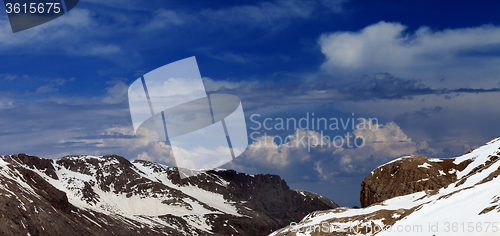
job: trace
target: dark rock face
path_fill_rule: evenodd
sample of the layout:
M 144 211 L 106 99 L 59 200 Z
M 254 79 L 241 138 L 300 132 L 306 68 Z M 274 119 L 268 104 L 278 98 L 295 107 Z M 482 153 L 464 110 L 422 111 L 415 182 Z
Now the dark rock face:
M 47 201 L 56 209 L 62 211 L 60 212 L 68 213 L 72 206 L 71 206 L 65 193 L 59 190 L 46 181 L 39 175 L 32 171 L 27 169 L 16 167 L 18 168 L 14 168 L 21 173 L 22 177 L 26 180 L 26 182 L 37 194 L 41 196 Z
M 260 230 L 250 231 L 245 235 L 266 235 L 277 229 L 287 226 L 292 222 L 296 222 L 311 212 L 311 208 L 320 209 L 324 210 L 339 207 L 339 205 L 328 199 L 317 194 L 305 191 L 295 191 L 290 189 L 286 182 L 276 175 L 258 175 L 252 176 L 237 172 L 232 170 L 214 172 L 210 173 L 217 175 L 230 182 L 229 186 L 223 192 L 224 197 L 233 201 L 243 201 L 248 202 L 244 205 L 257 213 L 248 212 L 247 214 L 252 215 L 252 219 L 260 219 Z M 247 225 L 252 228 L 252 221 L 246 220 L 242 220 L 240 224 Z M 303 204 L 306 199 L 308 204 Z M 269 231 L 269 227 L 275 229 Z M 242 226 L 242 231 L 246 228 Z
M 456 172 L 465 169 L 470 162 L 463 162 L 458 165 L 453 164 L 454 159 L 432 159 L 422 156 L 413 156 L 411 157 L 405 157 L 389 163 L 377 168 L 362 181 L 361 186 L 360 201 L 362 207 L 366 207 L 372 204 L 381 202 L 387 199 L 427 190 L 431 191 L 445 187 L 457 180 Z
M 25 165 L 30 168 L 35 168 L 42 171 L 47 175 L 55 179 L 58 179 L 57 175 L 55 171 L 53 164 L 52 166 L 53 160 L 41 158 L 24 154 L 17 154 L 9 156 L 13 159 L 13 160 Z
M 145 161 L 136 161 L 132 163 L 120 156 L 112 155 L 91 158 L 72 156 L 51 160 L 22 154 L 0 157 L 0 234 L 6 235 L 103 235 L 266 235 L 293 222 L 297 222 L 313 211 L 330 209 L 338 207 L 336 203 L 322 196 L 302 190 L 291 190 L 284 180 L 275 175 L 257 175 L 253 176 L 229 170 L 212 171 L 183 179 L 179 178 L 179 170 L 174 167 L 168 167 Z M 111 196 L 141 199 L 162 199 L 161 204 L 191 211 L 192 215 L 178 215 L 168 212 L 157 216 L 142 215 L 131 217 L 125 214 L 102 211 L 98 208 Z M 207 201 L 199 200 L 203 192 L 218 194 L 237 210 L 238 214 L 230 214 Z M 196 188 L 201 192 L 197 195 L 184 193 L 182 188 Z M 212 213 L 195 213 L 195 206 L 202 207 L 202 211 Z M 75 206 L 69 197 L 79 200 Z M 207 225 L 208 229 L 196 226 Z

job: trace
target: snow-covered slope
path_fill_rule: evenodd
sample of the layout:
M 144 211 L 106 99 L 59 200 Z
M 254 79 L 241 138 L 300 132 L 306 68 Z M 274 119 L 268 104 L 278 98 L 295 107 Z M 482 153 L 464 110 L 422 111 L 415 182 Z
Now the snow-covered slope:
M 55 221 L 62 216 L 67 217 L 74 225 L 91 224 L 96 228 L 87 230 L 98 236 L 104 226 L 115 225 L 134 233 L 148 234 L 211 235 L 263 235 L 284 226 L 294 220 L 298 220 L 313 211 L 338 207 L 335 203 L 321 196 L 311 193 L 304 193 L 290 190 L 286 184 L 279 176 L 267 175 L 252 176 L 229 170 L 208 171 L 192 177 L 181 179 L 177 168 L 140 160 L 130 162 L 123 157 L 112 155 L 99 157 L 89 156 L 68 156 L 55 160 L 44 159 L 23 154 L 0 157 L 0 199 L 18 206 L 19 215 L 24 215 L 26 227 L 19 227 L 17 232 L 33 234 L 33 228 L 43 233 L 42 223 L 33 221 L 33 216 L 38 214 L 41 204 L 50 212 L 51 220 Z M 0 228 L 9 228 L 8 221 L 4 221 Z M 70 234 L 78 234 L 72 229 L 67 229 Z M 116 232 L 112 227 L 105 232 Z M 31 199 L 38 199 L 42 202 L 35 202 Z
M 418 183 L 424 181 L 432 181 L 448 174 L 453 174 L 453 182 L 438 189 L 421 191 L 388 199 L 380 203 L 376 203 L 362 209 L 338 208 L 331 210 L 314 212 L 301 220 L 298 224 L 281 229 L 271 234 L 275 236 L 282 235 L 375 235 L 379 236 L 400 235 L 500 235 L 500 178 L 497 178 L 500 173 L 500 139 L 495 139 L 483 146 L 453 160 L 439 159 L 427 159 L 412 172 L 407 174 L 412 182 L 403 183 L 390 180 L 388 184 L 418 187 Z M 398 163 L 406 163 L 417 160 L 423 161 L 421 157 L 406 157 L 379 167 L 367 177 L 378 174 L 385 169 L 387 178 L 391 178 L 388 172 L 392 171 L 397 172 Z M 448 161 L 446 172 L 440 167 L 434 164 Z M 420 180 L 412 179 L 416 173 L 424 173 L 428 176 L 421 175 Z M 436 174 L 430 176 L 429 174 L 434 166 Z M 454 169 L 449 166 L 461 167 Z

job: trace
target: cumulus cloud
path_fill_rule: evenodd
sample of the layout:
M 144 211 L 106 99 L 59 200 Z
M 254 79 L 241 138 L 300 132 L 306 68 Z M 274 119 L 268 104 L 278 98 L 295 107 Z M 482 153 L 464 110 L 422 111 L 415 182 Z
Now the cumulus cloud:
M 322 64 L 322 69 L 330 73 L 342 73 L 351 74 L 348 72 L 367 73 L 389 72 L 401 77 L 412 78 L 419 78 L 430 81 L 450 80 L 449 87 L 468 86 L 472 87 L 491 86 L 498 84 L 498 76 L 500 69 L 497 65 L 500 60 L 497 49 L 500 45 L 500 27 L 489 25 L 467 28 L 436 30 L 423 26 L 413 32 L 409 32 L 406 26 L 400 23 L 382 21 L 364 28 L 356 32 L 337 32 L 324 34 L 320 37 L 319 42 L 322 51 L 326 57 L 326 61 Z M 470 79 L 481 78 L 482 84 L 476 80 L 471 84 Z
M 359 148 L 351 149 L 340 148 L 334 152 L 340 156 L 340 165 L 343 171 L 348 172 L 360 172 L 367 171 L 366 167 L 363 167 L 363 162 L 367 161 L 376 162 L 385 162 L 389 160 L 403 156 L 412 155 L 432 155 L 438 152 L 432 148 L 430 148 L 426 141 L 416 143 L 409 138 L 397 124 L 393 122 L 390 122 L 386 124 L 374 124 L 371 129 L 356 130 L 353 132 L 356 137 L 364 137 L 365 145 Z
M 321 140 L 326 145 L 330 142 L 322 137 L 321 134 L 315 131 L 310 131 L 297 129 L 294 134 L 290 135 L 286 138 L 287 142 L 283 140 L 274 140 L 273 137 L 266 136 L 258 137 L 248 147 L 244 153 L 244 157 L 263 165 L 270 165 L 276 168 L 284 168 L 290 165 L 290 164 L 303 163 L 311 160 L 311 154 L 308 150 L 308 143 L 312 146 L 317 146 L 321 144 Z
M 316 131 L 296 129 L 294 133 L 289 135 L 285 140 L 276 137 L 262 136 L 255 139 L 248 147 L 241 157 L 229 166 L 240 170 L 262 169 L 281 174 L 291 181 L 314 180 L 318 181 L 332 180 L 337 177 L 362 174 L 375 168 L 379 165 L 395 158 L 408 155 L 433 155 L 438 152 L 430 147 L 425 141 L 417 143 L 407 136 L 399 126 L 393 122 L 382 124 L 373 122 L 371 126 L 361 126 L 349 135 L 332 137 Z M 365 120 L 364 124 L 370 124 Z M 357 145 L 353 144 L 356 140 Z

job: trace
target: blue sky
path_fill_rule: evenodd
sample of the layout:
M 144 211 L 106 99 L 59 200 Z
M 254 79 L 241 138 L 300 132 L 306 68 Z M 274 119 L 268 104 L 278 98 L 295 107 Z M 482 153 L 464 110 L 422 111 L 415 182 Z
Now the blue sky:
M 500 18 L 497 13 L 498 4 L 492 2 L 454 1 L 326 1 L 191 1 L 156 1 L 114 0 L 110 1 L 82 0 L 71 12 L 57 19 L 37 27 L 12 34 L 6 13 L 0 14 L 0 154 L 25 153 L 52 158 L 73 154 L 118 154 L 130 159 L 141 158 L 169 164 L 168 149 L 156 143 L 144 143 L 134 136 L 127 99 L 127 87 L 141 75 L 169 63 L 195 55 L 201 72 L 212 93 L 236 94 L 242 101 L 249 128 L 253 125 L 248 118 L 253 114 L 260 114 L 262 118 L 301 118 L 313 111 L 317 117 L 370 117 L 379 119 L 380 130 L 362 133 L 372 140 L 366 147 L 357 149 L 315 149 L 310 152 L 282 148 L 248 149 L 239 160 L 225 166 L 249 173 L 272 173 L 281 175 L 292 187 L 318 192 L 345 206 L 358 205 L 360 182 L 372 169 L 385 162 L 403 155 L 424 155 L 432 157 L 455 157 L 500 135 L 498 103 L 500 96 Z M 268 135 L 316 135 L 294 130 L 270 131 Z M 343 136 L 346 132 L 330 132 Z

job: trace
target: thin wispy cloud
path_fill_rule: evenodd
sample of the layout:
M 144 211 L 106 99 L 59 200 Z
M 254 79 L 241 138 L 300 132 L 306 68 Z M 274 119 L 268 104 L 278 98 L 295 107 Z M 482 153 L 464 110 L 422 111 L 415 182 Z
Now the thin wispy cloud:
M 265 2 L 254 5 L 239 6 L 223 9 L 211 9 L 203 10 L 199 13 L 203 18 L 213 23 L 218 24 L 223 23 L 225 27 L 236 25 L 245 25 L 251 27 L 267 29 L 278 29 L 284 26 L 290 20 L 296 18 L 309 18 L 315 9 L 315 2 L 309 1 L 298 1 L 294 0 L 290 1 L 279 0 L 274 2 Z
M 156 9 L 137 9 L 124 11 L 122 5 L 127 4 L 122 2 L 113 2 L 103 4 L 115 10 L 105 12 L 97 7 L 92 5 L 79 6 L 65 15 L 59 20 L 55 20 L 34 28 L 13 35 L 7 17 L 0 18 L 0 51 L 8 51 L 21 49 L 33 52 L 45 53 L 56 47 L 62 47 L 65 53 L 80 56 L 94 56 L 107 58 L 118 61 L 123 60 L 124 54 L 135 54 L 134 58 L 139 57 L 137 47 L 148 48 L 151 44 L 171 42 L 176 39 L 194 31 L 205 34 L 222 33 L 232 37 L 239 36 L 221 32 L 222 27 L 229 29 L 243 29 L 250 31 L 257 29 L 267 31 L 268 33 L 287 28 L 293 20 L 303 20 L 308 18 L 323 5 L 315 1 L 292 1 L 273 1 L 230 7 L 184 10 L 160 8 Z M 231 60 L 238 63 L 245 61 L 245 57 L 232 52 L 211 53 L 214 58 L 227 61 Z M 120 36 L 126 34 L 145 34 L 143 40 L 130 41 Z M 89 0 L 87 2 L 99 5 L 104 3 L 95 1 Z M 153 39 L 157 37 L 162 38 L 161 42 Z M 130 49 L 132 43 L 137 49 Z M 156 37 L 148 37 L 148 33 L 153 35 Z M 169 32 L 175 28 L 175 33 Z
M 204 78 L 208 91 L 215 93 L 228 93 L 237 94 L 245 102 L 249 102 L 249 108 L 270 106 L 300 104 L 316 104 L 349 101 L 358 101 L 412 99 L 418 96 L 422 95 L 445 96 L 451 99 L 455 94 L 480 93 L 500 93 L 500 88 L 462 88 L 450 89 L 446 88 L 434 89 L 427 85 L 415 79 L 407 79 L 399 78 L 387 73 L 375 73 L 377 74 L 362 75 L 358 77 L 347 80 L 340 79 L 298 80 L 289 81 L 284 84 L 280 83 L 249 81 L 236 82 L 226 81 L 215 81 L 209 78 Z

